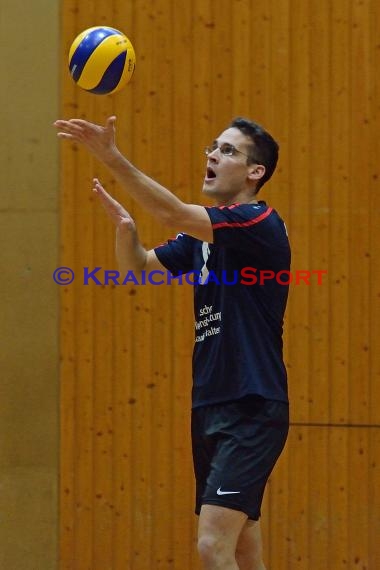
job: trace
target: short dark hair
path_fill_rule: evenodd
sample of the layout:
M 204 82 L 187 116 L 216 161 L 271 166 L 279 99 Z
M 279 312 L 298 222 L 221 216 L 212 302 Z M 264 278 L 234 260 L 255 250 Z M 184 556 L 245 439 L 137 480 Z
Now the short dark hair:
M 253 145 L 248 158 L 249 164 L 254 163 L 265 165 L 265 174 L 258 182 L 256 189 L 257 192 L 271 177 L 277 165 L 279 149 L 279 145 L 269 133 L 262 127 L 258 124 L 250 120 L 241 117 L 237 117 L 231 121 L 230 127 L 238 128 L 242 133 L 251 138 Z

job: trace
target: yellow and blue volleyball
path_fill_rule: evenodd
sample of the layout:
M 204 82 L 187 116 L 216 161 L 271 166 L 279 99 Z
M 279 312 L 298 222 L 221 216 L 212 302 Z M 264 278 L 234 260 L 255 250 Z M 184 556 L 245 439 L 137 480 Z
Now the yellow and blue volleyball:
M 69 53 L 69 68 L 71 76 L 78 86 L 89 92 L 100 95 L 115 93 L 124 87 L 130 80 L 134 72 L 136 59 L 134 49 L 129 39 L 120 31 L 111 27 L 98 26 L 87 29 L 78 35 L 72 43 Z

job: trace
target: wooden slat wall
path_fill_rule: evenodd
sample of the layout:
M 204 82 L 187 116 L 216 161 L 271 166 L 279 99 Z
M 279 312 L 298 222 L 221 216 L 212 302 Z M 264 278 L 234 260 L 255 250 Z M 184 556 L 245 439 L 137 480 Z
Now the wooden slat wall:
M 293 248 L 293 270 L 328 270 L 320 287 L 314 277 L 309 285 L 292 286 L 286 322 L 285 355 L 289 373 L 292 424 L 288 444 L 270 481 L 264 504 L 263 524 L 267 567 L 279 570 L 337 570 L 351 568 L 374 570 L 380 566 L 380 349 L 380 264 L 378 254 L 380 216 L 379 197 L 380 5 L 374 0 L 289 0 L 181 1 L 63 0 L 62 5 L 62 114 L 103 122 L 109 114 L 116 113 L 119 146 L 136 164 L 188 202 L 201 202 L 199 191 L 204 171 L 203 147 L 236 115 L 247 115 L 265 125 L 281 142 L 281 158 L 278 171 L 262 196 L 282 214 L 287 224 Z M 109 286 L 83 285 L 83 267 L 116 269 L 113 227 L 91 194 L 91 180 L 96 174 L 135 217 L 143 243 L 150 248 L 172 236 L 127 198 L 109 174 L 80 148 L 64 143 L 61 158 L 62 265 L 73 267 L 77 280 L 61 290 L 61 570 L 151 570 L 155 569 L 196 570 L 200 567 L 196 551 L 196 518 L 193 514 L 193 482 L 189 435 L 189 418 L 193 329 L 191 286 Z M 96 97 L 81 91 L 71 82 L 65 64 L 70 41 L 83 29 L 99 23 L 124 29 L 136 48 L 137 68 L 131 84 L 116 96 Z

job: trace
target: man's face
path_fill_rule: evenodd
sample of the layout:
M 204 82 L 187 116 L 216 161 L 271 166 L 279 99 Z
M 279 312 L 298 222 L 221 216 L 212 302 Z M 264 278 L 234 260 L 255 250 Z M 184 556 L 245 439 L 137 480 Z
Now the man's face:
M 254 164 L 247 165 L 247 156 L 252 147 L 252 143 L 250 138 L 242 133 L 239 129 L 232 127 L 224 131 L 214 142 L 211 148 L 216 148 L 207 155 L 207 162 L 206 173 L 203 186 L 203 193 L 212 198 L 218 203 L 230 203 L 241 193 L 248 190 L 252 187 L 252 183 L 248 177 L 250 173 L 254 170 Z M 231 155 L 223 154 L 223 150 L 231 152 L 231 146 L 233 147 Z

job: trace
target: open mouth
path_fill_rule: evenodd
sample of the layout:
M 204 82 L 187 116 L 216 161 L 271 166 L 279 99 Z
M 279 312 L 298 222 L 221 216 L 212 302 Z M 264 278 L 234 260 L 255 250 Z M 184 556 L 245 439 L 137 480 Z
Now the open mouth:
M 206 175 L 205 179 L 208 181 L 216 178 L 216 174 L 212 168 L 211 167 L 207 167 L 206 171 Z

